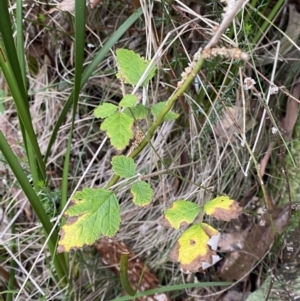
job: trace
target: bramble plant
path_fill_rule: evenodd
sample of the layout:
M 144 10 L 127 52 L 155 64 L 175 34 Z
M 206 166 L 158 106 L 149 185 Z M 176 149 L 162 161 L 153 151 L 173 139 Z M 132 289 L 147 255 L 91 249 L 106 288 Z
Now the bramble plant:
M 121 8 L 122 24 L 113 27 L 98 26 L 92 37 L 87 35 L 86 0 L 72 1 L 75 10 L 74 21 L 71 9 L 62 7 L 69 1 L 61 1 L 54 10 L 39 14 L 37 20 L 28 15 L 24 18 L 24 1 L 10 2 L 1 0 L 0 26 L 0 68 L 9 89 L 4 88 L 5 95 L 17 116 L 19 129 L 23 139 L 20 145 L 23 149 L 22 157 L 15 155 L 8 137 L 0 131 L 0 150 L 3 155 L 3 162 L 9 166 L 40 223 L 34 232 L 26 232 L 21 243 L 31 239 L 37 233 L 43 246 L 33 263 L 29 274 L 25 273 L 16 247 L 18 230 L 11 237 L 12 247 L 5 245 L 9 252 L 4 261 L 11 263 L 7 300 L 13 300 L 16 264 L 25 276 L 16 299 L 31 289 L 27 280 L 36 287 L 42 299 L 51 289 L 53 298 L 58 295 L 53 285 L 72 298 L 82 287 L 72 286 L 78 275 L 85 277 L 84 268 L 77 274 L 80 256 L 88 256 L 88 261 L 100 258 L 90 256 L 90 249 L 70 255 L 61 253 L 96 243 L 94 247 L 103 239 L 114 237 L 119 230 L 118 245 L 134 243 L 140 254 L 150 250 L 150 268 L 154 270 L 166 259 L 165 255 L 170 253 L 170 260 L 178 265 L 174 266 L 170 282 L 168 266 L 153 283 L 166 283 L 173 290 L 182 290 L 200 285 L 186 283 L 179 288 L 173 285 L 181 281 L 178 266 L 184 273 L 203 271 L 220 260 L 216 250 L 221 232 L 213 227 L 210 217 L 223 221 L 237 219 L 243 210 L 236 201 L 245 185 L 232 185 L 232 179 L 247 176 L 251 162 L 256 170 L 257 180 L 268 209 L 272 208 L 272 203 L 268 197 L 256 157 L 255 149 L 262 127 L 256 133 L 257 117 L 248 101 L 255 94 L 268 112 L 266 82 L 278 90 L 273 76 L 268 80 L 269 68 L 253 68 L 275 62 L 267 48 L 265 58 L 255 51 L 263 46 L 260 40 L 267 39 L 267 27 L 276 27 L 274 22 L 285 1 L 281 0 L 268 12 L 271 1 L 223 0 L 218 3 L 199 1 L 208 17 L 204 19 L 193 10 L 178 9 L 184 20 L 188 14 L 197 18 L 184 24 L 166 25 L 177 13 L 174 5 L 156 0 L 154 7 L 163 8 L 167 13 L 152 14 L 152 5 L 137 8 L 128 18 Z M 48 73 L 39 66 L 41 57 L 33 59 L 34 64 L 30 64 L 31 56 L 25 52 L 35 39 L 29 38 L 24 46 L 24 35 L 38 24 L 45 33 L 45 44 L 56 39 L 60 44 L 61 35 L 70 37 L 71 45 L 66 45 L 54 54 L 52 66 L 42 63 L 59 75 L 54 81 L 40 80 L 34 76 Z M 130 295 L 145 297 L 152 289 L 142 284 L 144 268 L 143 257 L 140 263 L 141 273 L 135 273 L 131 288 L 128 280 L 126 258 L 115 257 L 113 263 L 100 252 L 104 265 L 113 266 L 120 262 L 119 273 L 124 290 Z M 49 126 L 49 134 L 41 138 L 36 120 L 40 113 L 48 115 L 52 100 L 41 96 L 42 108 L 35 117 L 31 110 L 41 92 L 50 90 L 62 96 L 58 103 L 60 112 Z M 138 26 L 145 33 L 147 49 L 139 48 L 139 53 L 145 51 L 148 61 L 132 50 L 137 46 L 123 46 L 125 40 L 132 42 L 131 28 L 140 19 Z M 60 30 L 54 25 L 57 20 L 49 14 L 60 9 L 67 13 L 57 12 L 57 16 L 65 14 L 71 21 L 69 30 Z M 208 201 L 206 196 L 199 193 L 197 203 L 182 195 L 195 187 L 207 190 L 213 197 Z M 49 285 L 42 279 L 30 279 L 33 270 L 40 278 L 40 270 L 36 268 L 43 258 L 48 267 Z M 161 236 L 170 231 L 152 223 L 153 219 L 172 230 L 177 240 L 170 250 L 170 241 Z M 84 125 L 89 128 L 88 134 L 82 135 L 77 116 L 88 116 Z M 155 43 L 148 37 L 152 27 L 144 21 L 151 21 L 158 31 Z M 106 2 L 98 6 L 112 12 L 111 6 L 123 7 L 124 3 Z M 109 158 L 112 176 L 108 181 L 106 160 L 101 157 L 106 150 Z M 276 52 L 276 56 L 293 45 L 288 38 Z M 70 172 L 74 167 L 71 160 L 78 150 L 80 155 L 75 174 Z M 57 154 L 56 144 L 67 130 L 68 137 Z M 84 154 L 91 142 L 98 147 L 97 152 L 90 148 L 93 160 Z M 293 26 L 285 34 L 293 39 L 299 35 Z M 117 72 L 113 71 L 109 54 L 113 49 Z M 109 285 L 99 285 L 109 296 L 113 281 L 109 280 Z M 94 119 L 99 121 L 101 134 L 94 135 Z M 53 177 L 52 165 L 58 166 L 63 173 Z M 80 144 L 73 146 L 76 131 L 80 133 Z M 274 130 L 281 132 L 273 120 L 273 114 L 268 113 Z M 176 177 L 176 191 L 169 182 L 170 176 Z M 196 44 L 191 34 L 204 34 Z M 97 175 L 90 178 L 88 172 L 97 167 Z M 234 151 L 237 161 L 226 163 Z M 94 106 L 94 99 L 99 99 L 99 91 L 104 100 Z M 229 284 L 204 282 L 203 286 Z M 38 8 L 46 9 L 46 4 L 36 2 Z M 182 45 L 192 39 L 193 48 Z M 240 154 L 246 154 L 252 158 L 240 160 Z M 101 169 L 93 163 L 100 157 Z M 87 284 L 92 291 L 98 282 Z M 184 134 L 182 146 L 177 133 Z M 234 169 L 236 162 L 241 168 L 237 174 Z M 121 294 L 121 287 L 115 288 L 113 293 Z M 242 65 L 251 58 L 246 71 Z M 114 250 L 123 255 L 125 247 Z M 13 200 L 6 208 L 16 208 Z M 181 167 L 189 171 L 176 174 Z M 290 17 L 289 27 L 297 22 Z M 178 70 L 183 70 L 189 61 L 188 66 L 179 77 Z M 110 157 L 110 149 L 116 149 L 114 156 Z M 44 55 L 47 63 L 48 58 L 46 46 Z M 47 35 L 56 32 L 47 42 Z M 100 78 L 101 88 L 94 80 Z M 100 1 L 90 1 L 91 7 Z M 167 195 L 177 195 L 167 201 Z M 156 252 L 157 245 L 164 252 Z M 91 107 L 95 118 L 90 118 Z M 192 91 L 187 90 L 192 85 L 196 88 Z M 98 146 L 99 137 L 105 137 Z M 180 116 L 178 108 L 186 115 Z M 221 128 L 227 121 L 229 127 Z M 223 149 L 223 137 L 227 144 Z M 263 71 L 267 73 L 261 81 Z M 261 118 L 261 126 L 266 118 Z M 61 74 L 61 65 L 65 73 Z
M 218 56 L 226 58 L 241 60 L 248 60 L 248 55 L 238 48 L 219 48 L 215 46 L 224 30 L 243 4 L 243 1 L 239 1 L 229 7 L 220 26 L 211 40 L 202 51 L 201 47 L 195 54 L 193 60 L 181 75 L 181 79 L 178 83 L 177 89 L 166 102 L 161 102 L 149 107 L 139 103 L 139 97 L 135 94 L 126 94 L 125 84 L 129 84 L 134 87 L 135 92 L 139 86 L 146 86 L 155 75 L 156 68 L 151 61 L 145 60 L 133 51 L 119 48 L 116 52 L 116 61 L 118 68 L 117 78 L 121 81 L 123 96 L 118 105 L 107 103 L 100 104 L 94 111 L 95 117 L 103 119 L 100 129 L 106 132 L 112 145 L 119 150 L 124 150 L 135 136 L 135 140 L 132 145 L 127 156 L 122 155 L 113 157 L 111 162 L 114 175 L 110 181 L 104 189 L 86 188 L 75 193 L 72 204 L 64 213 L 67 219 L 60 231 L 61 238 L 58 243 L 58 252 L 67 252 L 74 248 L 78 248 L 92 244 L 103 235 L 109 237 L 113 237 L 119 229 L 121 220 L 119 203 L 112 187 L 121 177 L 127 179 L 127 184 L 133 197 L 133 202 L 138 206 L 145 206 L 150 204 L 153 196 L 153 190 L 150 184 L 141 180 L 142 175 L 137 174 L 134 159 L 149 143 L 158 127 L 164 122 L 176 119 L 179 115 L 170 111 L 180 95 L 186 90 L 200 70 L 205 60 Z M 175 262 L 180 262 L 182 270 L 186 272 L 193 272 L 203 270 L 216 263 L 220 258 L 216 253 L 219 237 L 219 232 L 208 224 L 200 222 L 187 229 L 179 239 L 171 253 L 170 259 Z M 186 200 L 179 200 L 174 202 L 172 207 L 165 212 L 164 223 L 176 229 L 193 223 L 200 212 L 201 207 Z M 239 216 L 242 210 L 237 203 L 226 196 L 220 196 L 205 204 L 204 209 L 206 214 L 222 220 L 228 221 Z M 148 116 L 150 111 L 153 118 L 151 125 L 145 133 L 141 130 L 134 136 L 133 125 L 140 120 L 145 120 Z
M 109 237 L 113 237 L 119 229 L 121 220 L 119 203 L 116 195 L 111 188 L 111 184 L 104 189 L 86 188 L 76 193 L 73 198 L 73 203 L 65 212 L 67 221 L 60 231 L 61 237 L 57 251 L 62 252 L 92 244 L 103 235 Z M 125 94 L 118 106 L 110 103 L 100 104 L 94 111 L 95 116 L 103 119 L 100 129 L 106 131 L 112 145 L 118 150 L 122 150 L 129 145 L 130 141 L 134 136 L 133 125 L 140 120 L 146 119 L 150 110 L 155 121 L 160 118 L 161 122 L 173 120 L 179 116 L 170 110 L 162 114 L 167 102 L 161 102 L 149 108 L 138 103 L 138 96 Z M 216 252 L 220 233 L 211 226 L 202 222 L 196 224 L 184 231 L 172 251 L 171 261 L 180 262 L 183 272 L 194 272 L 205 269 L 214 264 L 220 259 Z M 151 137 L 146 134 L 139 139 L 135 138 L 128 156 L 121 155 L 113 157 L 111 161 L 112 169 L 116 176 L 127 179 L 127 186 L 133 196 L 133 201 L 135 205 L 142 207 L 150 204 L 153 196 L 153 190 L 150 184 L 139 179 L 142 175 L 137 174 L 134 158 L 137 154 L 132 151 L 139 147 L 142 140 Z M 128 84 L 136 86 L 149 66 L 150 62 L 145 60 L 131 50 L 119 49 L 116 53 L 117 65 L 119 70 L 117 76 L 122 84 Z M 172 207 L 166 210 L 164 216 L 164 224 L 177 230 L 194 222 L 201 210 L 200 206 L 186 200 L 178 200 L 173 203 Z M 206 203 L 203 208 L 206 214 L 225 221 L 238 217 L 242 211 L 237 202 L 226 196 L 220 196 Z M 155 74 L 155 67 L 149 69 L 146 79 L 142 82 L 142 86 L 147 85 Z M 222 50 L 225 56 L 233 50 Z M 208 51 L 203 53 L 207 56 Z

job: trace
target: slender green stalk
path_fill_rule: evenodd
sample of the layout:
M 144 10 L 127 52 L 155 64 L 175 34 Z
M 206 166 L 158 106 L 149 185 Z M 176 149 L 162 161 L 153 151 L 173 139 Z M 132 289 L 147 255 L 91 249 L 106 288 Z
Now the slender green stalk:
M 191 283 L 176 285 L 162 287 L 149 290 L 141 292 L 138 292 L 135 297 L 138 298 L 147 296 L 152 295 L 165 293 L 173 291 L 180 291 L 191 288 L 203 288 L 218 286 L 229 286 L 233 284 L 232 282 L 200 282 L 196 283 Z M 122 296 L 124 297 L 119 297 L 114 299 L 108 300 L 111 301 L 122 301 L 133 300 L 132 296 Z
M 130 282 L 128 278 L 128 259 L 129 253 L 127 252 L 128 253 L 123 253 L 121 254 L 120 265 L 120 278 L 122 286 L 126 293 L 131 296 L 135 296 L 137 292 L 138 291 L 131 288 Z
M 261 38 L 265 33 L 266 32 L 268 27 L 272 25 L 273 25 L 274 18 L 282 7 L 283 3 L 284 5 L 285 0 L 278 0 L 269 15 L 266 17 L 262 14 L 258 12 L 260 16 L 264 18 L 265 20 L 263 24 L 260 27 L 252 42 L 255 46 Z M 252 8 L 254 9 L 253 6 Z

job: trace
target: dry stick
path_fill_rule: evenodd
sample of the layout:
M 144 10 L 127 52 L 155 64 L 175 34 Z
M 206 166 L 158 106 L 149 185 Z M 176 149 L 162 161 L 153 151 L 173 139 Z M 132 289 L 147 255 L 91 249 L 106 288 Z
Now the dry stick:
M 221 39 L 222 35 L 228 27 L 238 12 L 246 5 L 249 0 L 238 0 L 231 9 L 226 12 L 226 16 L 222 21 L 220 25 L 214 35 L 210 41 L 206 46 L 205 49 L 207 49 L 211 48 L 217 44 L 220 39 Z
M 263 158 L 261 159 L 260 164 L 260 173 L 263 178 L 264 175 L 266 170 L 267 164 L 270 158 L 272 151 L 274 147 L 275 143 L 274 141 L 271 141 Z

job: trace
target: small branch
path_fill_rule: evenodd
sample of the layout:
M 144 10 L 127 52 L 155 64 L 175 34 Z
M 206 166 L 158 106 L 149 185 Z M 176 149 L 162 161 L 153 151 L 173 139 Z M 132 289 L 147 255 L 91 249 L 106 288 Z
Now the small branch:
M 269 211 L 269 214 L 275 209 L 273 204 L 266 190 L 261 173 L 261 171 L 256 160 L 254 155 L 250 147 L 246 141 L 245 145 L 249 153 L 251 158 L 252 158 L 257 175 L 257 176 L 259 180 L 260 186 L 262 190 L 264 200 Z M 273 227 L 273 222 L 271 219 L 271 223 Z
M 191 84 L 196 76 L 199 72 L 203 64 L 205 59 L 201 54 L 201 49 L 194 55 L 194 60 L 189 67 L 187 67 L 185 71 L 182 75 L 182 81 L 178 83 L 178 87 L 176 91 L 171 95 L 166 104 L 155 121 L 151 125 L 145 137 L 141 142 L 139 146 L 131 153 L 129 157 L 134 158 L 145 148 L 153 136 L 156 130 L 163 122 L 165 116 L 171 109 L 175 103 L 178 98 L 184 93 Z M 114 175 L 105 188 L 108 189 L 115 184 L 118 180 L 120 176 Z
M 164 117 L 171 109 L 177 100 L 188 88 L 192 83 L 197 74 L 199 73 L 203 65 L 206 58 L 208 58 L 207 53 L 202 52 L 201 47 L 195 54 L 193 60 L 190 64 L 181 75 L 182 77 L 181 81 L 178 82 L 178 87 L 174 93 L 170 96 L 165 106 L 157 118 L 152 124 L 148 130 L 144 138 L 141 142 L 139 146 L 128 156 L 134 159 L 148 144 L 152 138 L 156 130 L 163 122 Z M 225 13 L 224 19 L 221 24 L 217 31 L 205 48 L 206 51 L 213 46 L 218 42 L 222 35 L 234 18 L 238 12 L 249 0 L 238 0 L 232 8 Z M 108 189 L 114 185 L 119 180 L 119 176 L 115 174 L 106 186 L 106 189 Z M 243 59 L 243 54 L 240 50 L 241 55 L 234 58 Z M 235 51 L 233 51 L 233 58 L 235 55 Z
M 223 19 L 220 25 L 214 35 L 210 41 L 206 46 L 205 49 L 207 49 L 211 48 L 216 45 L 221 38 L 222 35 L 228 27 L 236 15 L 244 5 L 246 5 L 249 0 L 238 0 L 234 5 L 233 7 L 227 7 L 227 10 Z M 227 1 L 222 1 L 225 2 Z

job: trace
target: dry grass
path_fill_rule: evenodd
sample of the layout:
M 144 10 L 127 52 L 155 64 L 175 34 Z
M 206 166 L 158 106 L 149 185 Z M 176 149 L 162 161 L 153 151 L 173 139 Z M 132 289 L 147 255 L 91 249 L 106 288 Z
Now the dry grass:
M 238 200 L 257 194 L 260 186 L 255 178 L 256 170 L 251 166 L 246 178 L 245 171 L 251 156 L 241 144 L 241 139 L 245 136 L 250 146 L 258 139 L 258 144 L 254 154 L 258 161 L 263 156 L 272 137 L 269 123 L 260 120 L 263 108 L 253 95 L 242 89 L 244 83 L 239 75 L 228 73 L 232 62 L 222 63 L 216 59 L 204 69 L 200 79 L 205 95 L 205 103 L 199 103 L 195 84 L 180 101 L 175 110 L 182 114 L 178 121 L 164 123 L 158 130 L 150 147 L 146 148 L 136 160 L 138 172 L 144 175 L 154 188 L 154 200 L 152 205 L 142 209 L 135 207 L 127 191 L 126 182 L 119 182 L 116 187 L 118 197 L 121 201 L 122 223 L 117 239 L 126 242 L 140 258 L 144 259 L 165 286 L 193 280 L 181 273 L 178 266 L 168 261 L 168 254 L 178 235 L 160 225 L 163 212 L 175 199 L 186 199 L 202 205 L 217 193 L 225 193 Z M 159 68 L 157 81 L 141 92 L 147 97 L 142 100 L 150 104 L 166 98 L 176 87 L 176 81 L 197 48 L 205 42 L 222 11 L 218 2 L 205 6 L 190 1 L 178 2 L 172 6 L 165 1 L 148 6 L 145 22 L 149 24 L 153 21 L 157 24 L 155 33 L 141 23 L 130 30 L 114 48 L 130 48 L 150 59 L 160 50 Z M 35 1 L 24 4 L 26 49 L 30 49 L 30 64 L 28 76 L 31 95 L 31 112 L 34 126 L 42 152 L 44 153 L 56 119 L 70 93 L 74 76 L 72 15 L 58 11 L 45 15 L 47 27 L 40 26 L 35 19 L 38 13 L 45 14 L 49 8 Z M 41 291 L 47 294 L 47 300 L 68 300 L 67 292 L 57 288 L 51 278 L 52 269 L 49 256 L 42 243 L 42 230 L 6 167 L 2 166 L 3 181 L 1 187 L 3 214 L 2 227 L 6 226 L 6 234 L 2 237 L 1 250 L 2 267 L 9 271 L 9 258 L 14 258 L 16 265 L 16 278 L 18 283 L 26 283 L 16 300 L 32 300 L 41 296 Z M 92 115 L 93 109 L 101 102 L 118 102 L 122 96 L 121 87 L 115 77 L 116 67 L 113 49 L 82 90 L 73 139 L 69 182 L 71 195 L 75 189 L 86 187 L 102 187 L 112 175 L 110 160 L 116 152 L 107 142 L 102 145 L 105 135 L 99 129 L 99 123 Z M 74 300 L 108 300 L 122 292 L 119 281 L 102 262 L 91 246 L 70 255 Z M 89 63 L 110 34 L 127 18 L 128 8 L 123 2 L 104 1 L 94 10 L 88 9 L 85 56 L 85 66 Z M 62 166 L 72 115 L 68 115 L 53 146 L 48 166 L 48 173 L 51 184 L 54 209 L 60 201 L 56 191 L 60 189 Z M 6 100 L 5 106 L 10 125 L 19 132 L 18 124 L 10 98 Z M 191 290 L 191 299 L 199 300 L 200 296 L 206 300 L 214 300 L 207 296 L 216 292 L 212 289 Z M 229 115 L 226 126 L 223 117 L 229 105 L 235 108 L 236 120 L 242 132 L 237 131 Z M 245 71 L 254 77 L 254 71 L 248 66 Z M 257 137 L 259 122 L 263 122 L 262 131 Z M 221 96 L 221 100 L 213 95 L 213 88 Z M 209 279 L 211 272 L 206 276 L 199 276 L 200 280 Z M 140 125 L 143 130 L 147 130 L 148 122 Z M 267 82 L 262 79 L 260 84 L 265 89 Z M 10 232 L 9 228 L 15 221 L 15 230 Z M 12 255 L 11 242 L 17 246 Z M 8 91 L 2 80 L 1 89 Z M 216 226 L 224 230 L 224 224 L 220 223 Z M 232 45 L 236 42 L 227 38 L 227 42 Z M 243 102 L 248 103 L 243 111 Z M 184 300 L 183 295 L 175 300 Z

